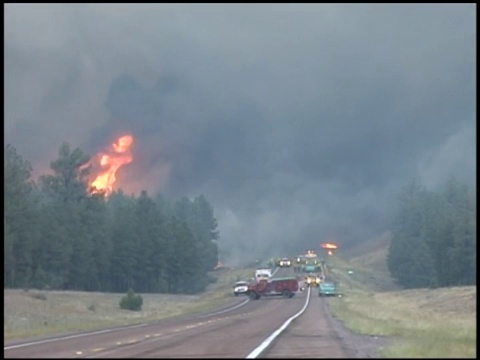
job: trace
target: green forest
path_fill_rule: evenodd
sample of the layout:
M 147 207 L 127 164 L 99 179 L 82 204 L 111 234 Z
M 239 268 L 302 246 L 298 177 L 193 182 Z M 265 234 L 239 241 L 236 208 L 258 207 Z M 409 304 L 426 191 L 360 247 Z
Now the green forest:
M 4 287 L 113 292 L 125 292 L 131 288 L 137 292 L 178 293 L 201 293 L 212 280 L 209 275 L 218 262 L 218 231 L 213 209 L 203 194 L 191 200 L 186 197 L 169 201 L 160 194 L 152 197 L 143 190 L 139 196 L 128 196 L 119 190 L 108 196 L 88 193 L 88 155 L 78 148 L 72 150 L 66 142 L 59 149 L 58 158 L 50 163 L 52 174 L 43 176 L 36 182 L 31 179 L 31 164 L 19 155 L 13 146 L 7 145 L 4 150 Z M 399 192 L 398 210 L 392 225 L 392 237 L 386 263 L 392 276 L 404 288 L 439 287 L 476 284 L 476 205 L 474 192 L 452 176 L 439 192 L 428 191 L 414 180 Z
M 392 276 L 401 285 L 406 288 L 416 288 L 476 285 L 476 199 L 473 191 L 454 177 L 451 177 L 438 192 L 428 191 L 415 180 L 403 188 L 398 197 L 398 207 L 392 230 L 393 235 L 390 245 L 387 260 L 387 265 Z
M 132 287 L 136 292 L 179 293 L 193 294 L 203 291 L 210 282 L 209 272 L 218 264 L 218 250 L 216 242 L 219 236 L 213 209 L 203 194 L 191 200 L 186 197 L 168 201 L 160 195 L 152 198 L 143 190 L 138 197 L 125 195 L 122 191 L 113 192 L 109 197 L 99 194 L 91 195 L 88 191 L 88 168 L 89 156 L 78 148 L 72 150 L 67 142 L 60 147 L 57 159 L 51 162 L 52 175 L 42 176 L 36 184 L 31 178 L 31 164 L 19 155 L 14 147 L 7 145 L 4 150 L 4 287 L 113 292 L 125 292 Z

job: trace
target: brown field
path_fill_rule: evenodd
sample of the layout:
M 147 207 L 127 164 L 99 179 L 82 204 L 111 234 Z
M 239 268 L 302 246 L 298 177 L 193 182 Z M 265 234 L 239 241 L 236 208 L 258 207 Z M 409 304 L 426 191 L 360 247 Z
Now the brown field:
M 232 284 L 238 279 L 248 278 L 253 273 L 253 269 L 215 271 L 214 273 L 218 280 L 207 288 L 206 292 L 199 295 L 141 294 L 143 298 L 143 306 L 141 311 L 131 311 L 119 309 L 119 300 L 126 294 L 65 291 L 16 290 L 10 289 L 4 290 L 4 340 L 20 339 L 38 336 L 43 336 L 61 333 L 98 329 L 114 326 L 133 324 L 172 317 L 197 312 L 207 311 L 212 308 L 225 304 L 233 299 Z
M 388 339 L 380 354 L 386 358 L 476 358 L 476 286 L 433 289 L 400 290 L 389 275 L 385 260 L 389 238 L 387 234 L 369 243 L 368 252 L 363 254 L 358 249 L 348 257 L 340 252 L 326 259 L 331 273 L 337 281 L 342 297 L 327 300 L 333 315 L 349 329 L 358 334 L 367 334 Z M 119 325 L 133 324 L 212 309 L 232 301 L 232 284 L 237 280 L 250 278 L 253 269 L 214 272 L 219 281 L 210 285 L 204 294 L 192 295 L 142 294 L 144 301 L 142 311 L 136 312 L 121 310 L 118 303 L 124 294 L 44 291 L 4 290 L 4 340 L 20 339 L 29 337 L 103 328 Z M 348 275 L 347 270 L 354 270 L 353 274 Z
M 431 289 L 399 290 L 389 275 L 386 265 L 387 243 L 383 242 L 369 253 L 362 255 L 358 253 L 348 259 L 337 256 L 329 257 L 332 272 L 339 284 L 339 290 L 344 295 L 340 298 L 329 299 L 329 304 L 334 314 L 346 327 L 359 334 L 388 337 L 390 345 L 381 351 L 382 356 L 388 358 L 417 358 L 421 357 L 432 358 L 476 358 L 476 286 L 471 286 Z M 348 275 L 347 270 L 354 270 L 353 274 Z

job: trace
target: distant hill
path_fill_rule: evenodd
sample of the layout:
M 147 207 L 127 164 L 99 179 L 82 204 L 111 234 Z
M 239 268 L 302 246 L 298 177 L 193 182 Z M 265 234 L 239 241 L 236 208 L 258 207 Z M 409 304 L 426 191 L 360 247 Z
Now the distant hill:
M 350 246 L 348 248 L 342 249 L 342 257 L 346 259 L 352 259 L 361 256 L 365 256 L 380 250 L 381 249 L 388 249 L 392 234 L 388 231 L 377 236 Z
M 355 272 L 355 278 L 362 279 L 363 282 L 376 291 L 386 291 L 399 290 L 400 288 L 391 277 L 386 262 L 391 236 L 390 231 L 385 233 L 344 250 L 338 251 L 338 256 L 345 261 L 348 267 L 352 268 Z

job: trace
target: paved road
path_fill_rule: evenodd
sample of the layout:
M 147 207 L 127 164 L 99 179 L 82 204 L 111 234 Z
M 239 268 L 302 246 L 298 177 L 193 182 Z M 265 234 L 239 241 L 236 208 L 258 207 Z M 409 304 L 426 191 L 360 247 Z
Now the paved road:
M 244 358 L 290 318 L 302 309 L 306 301 L 307 292 L 303 291 L 290 299 L 279 297 L 262 298 L 258 300 L 250 300 L 245 305 L 229 311 L 199 317 L 163 322 L 132 328 L 118 329 L 108 332 L 90 334 L 23 346 L 4 350 L 5 358 L 118 358 L 192 357 L 203 358 Z M 325 316 L 322 301 L 313 290 L 309 305 L 303 314 L 295 320 L 291 324 L 274 342 L 271 348 L 258 357 L 308 357 L 346 357 L 346 352 L 342 350 L 341 340 L 336 338 Z M 280 269 L 274 276 L 285 276 L 294 272 L 290 269 Z
M 355 356 L 346 346 L 334 330 L 329 318 L 326 314 L 325 303 L 327 299 L 318 297 L 316 289 L 312 289 L 309 305 L 304 313 L 291 324 L 261 356 L 263 358 L 351 358 Z

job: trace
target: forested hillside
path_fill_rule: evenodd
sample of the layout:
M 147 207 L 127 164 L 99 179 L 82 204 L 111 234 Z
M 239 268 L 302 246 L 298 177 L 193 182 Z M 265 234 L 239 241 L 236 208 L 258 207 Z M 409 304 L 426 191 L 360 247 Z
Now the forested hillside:
M 51 162 L 52 174 L 44 176 L 36 183 L 31 180 L 31 167 L 28 161 L 22 158 L 10 144 L 4 148 L 4 288 L 30 287 L 55 289 L 115 292 L 124 292 L 131 288 L 138 292 L 196 293 L 205 289 L 209 282 L 208 272 L 214 268 L 218 260 L 218 250 L 216 242 L 218 238 L 217 223 L 211 206 L 202 194 L 192 200 L 185 197 L 177 200 L 168 200 L 159 195 L 152 198 L 144 190 L 138 197 L 125 195 L 120 190 L 107 197 L 102 194 L 91 194 L 88 190 L 88 157 L 78 148 L 72 150 L 66 142 L 61 147 L 57 159 Z
M 218 263 L 217 224 L 212 206 L 202 194 L 192 200 L 186 197 L 170 200 L 158 195 L 151 197 L 144 190 L 138 197 L 117 191 L 108 196 L 101 193 L 93 193 L 88 189 L 89 157 L 77 148 L 73 150 L 66 143 L 61 146 L 57 159 L 51 162 L 52 174 L 41 177 L 37 184 L 31 180 L 31 165 L 18 154 L 14 147 L 7 145 L 4 150 L 4 284 L 6 288 L 39 288 L 115 292 L 124 292 L 131 288 L 138 292 L 183 293 L 196 293 L 204 290 L 210 281 L 208 273 Z M 402 286 L 407 288 L 476 285 L 476 204 L 474 192 L 452 177 L 439 192 L 428 191 L 414 181 L 405 187 L 399 195 L 398 210 L 393 227 L 387 258 L 387 265 L 392 277 Z
M 414 181 L 405 187 L 400 194 L 399 198 L 398 211 L 395 221 L 387 261 L 390 272 L 399 284 L 407 288 L 456 286 L 461 285 L 476 285 L 476 199 L 473 191 L 452 176 L 447 182 L 441 191 L 436 192 L 428 191 Z

